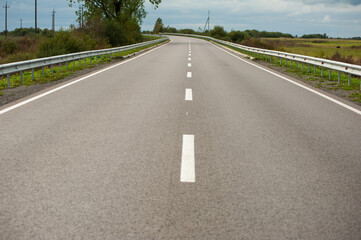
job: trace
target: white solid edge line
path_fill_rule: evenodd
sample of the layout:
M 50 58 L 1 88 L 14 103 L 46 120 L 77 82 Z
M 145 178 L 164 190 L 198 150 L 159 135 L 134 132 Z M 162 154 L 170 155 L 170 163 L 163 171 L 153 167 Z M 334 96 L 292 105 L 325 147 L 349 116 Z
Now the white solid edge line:
M 187 78 L 192 78 L 192 72 L 187 72 Z
M 182 153 L 181 170 L 180 181 L 183 182 L 194 183 L 195 181 L 195 164 L 194 143 L 194 135 L 183 135 Z
M 185 98 L 186 101 L 193 101 L 192 89 L 186 89 Z
M 273 72 L 255 64 L 249 62 L 225 50 L 213 44 L 209 43 L 210 44 L 219 49 L 227 53 L 232 56 L 237 58 L 251 65 L 263 70 L 276 76 L 291 83 L 300 87 L 311 92 L 328 100 L 356 113 L 356 114 L 361 115 L 361 111 L 348 105 L 330 97 L 317 91 L 310 88 L 294 81 L 290 79 Z
M 103 72 L 111 69 L 123 64 L 127 63 L 136 59 L 152 52 L 172 42 L 172 40 L 166 44 L 162 45 L 155 48 L 138 56 L 134 57 L 130 59 L 114 65 L 96 72 L 64 85 L 34 97 L 21 102 L 9 107 L 2 110 L 0 110 L 0 115 L 15 109 L 41 98 L 58 91 L 65 88 L 82 81 L 86 79 L 94 76 Z

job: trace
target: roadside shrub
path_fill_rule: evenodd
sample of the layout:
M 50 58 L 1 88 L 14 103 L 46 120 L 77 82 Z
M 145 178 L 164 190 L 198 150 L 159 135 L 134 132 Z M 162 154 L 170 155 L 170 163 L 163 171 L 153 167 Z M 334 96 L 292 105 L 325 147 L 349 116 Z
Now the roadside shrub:
M 331 58 L 332 60 L 348 63 L 353 64 L 357 64 L 357 63 L 354 59 L 352 55 L 346 56 L 341 56 L 341 54 L 337 51 Z
M 83 39 L 78 37 L 77 35 L 72 32 L 66 31 L 60 31 L 55 34 L 53 38 L 49 38 L 40 43 L 38 55 L 38 57 L 45 57 L 65 54 L 77 52 L 86 50 L 86 45 L 87 43 L 83 41 Z
M 7 39 L 0 42 L 1 46 L 1 55 L 7 55 L 12 54 L 19 48 L 18 44 L 14 39 L 10 38 Z
M 250 38 L 252 39 L 243 42 L 244 45 L 252 47 L 261 48 L 265 49 L 274 50 L 275 48 L 275 47 L 272 42 L 266 42 L 259 40 L 261 39 L 255 38 Z
M 2 63 L 8 63 L 15 62 L 24 61 L 36 58 L 36 54 L 35 53 L 27 52 L 17 52 L 17 53 L 10 55 L 6 58 L 4 59 Z
M 228 35 L 228 36 L 231 40 L 231 41 L 236 43 L 240 43 L 245 40 L 249 40 L 250 38 L 249 34 L 245 32 L 237 31 L 231 31 Z
M 210 31 L 212 37 L 215 38 L 219 39 L 223 39 L 227 36 L 227 32 L 225 31 L 223 27 L 219 26 L 215 26 L 213 30 Z
M 106 23 L 105 30 L 105 36 L 113 47 L 131 44 L 141 41 L 143 39 L 141 33 L 140 28 L 137 22 L 134 19 L 129 21 L 124 24 L 122 24 L 116 21 L 109 21 Z

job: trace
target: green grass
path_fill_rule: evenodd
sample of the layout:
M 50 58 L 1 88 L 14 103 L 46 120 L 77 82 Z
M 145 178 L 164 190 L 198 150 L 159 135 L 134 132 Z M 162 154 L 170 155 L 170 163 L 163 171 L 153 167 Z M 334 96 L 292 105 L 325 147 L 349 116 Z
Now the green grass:
M 292 39 L 283 39 L 285 38 L 277 39 L 264 38 L 260 40 L 266 42 L 275 46 L 276 50 L 292 53 L 310 56 L 331 59 L 333 55 L 337 52 L 343 57 L 352 56 L 357 63 L 361 64 L 361 40 L 335 39 L 302 39 L 298 38 Z M 341 48 L 337 48 L 338 45 Z
M 23 74 L 23 85 L 29 86 L 32 85 L 45 83 L 54 81 L 62 79 L 77 72 L 78 71 L 87 68 L 92 68 L 99 64 L 103 64 L 111 61 L 111 58 L 107 57 L 103 54 L 103 61 L 101 61 L 101 56 L 97 56 L 97 63 L 95 63 L 95 57 L 83 59 L 82 59 L 80 64 L 79 61 L 71 62 L 68 63 L 68 70 L 65 63 L 61 64 L 61 69 L 59 69 L 59 65 L 53 65 L 53 73 L 51 73 L 51 67 L 49 66 L 44 68 L 44 77 L 42 73 L 42 69 L 36 69 L 34 72 L 34 80 L 32 80 L 32 71 L 25 71 Z M 152 45 L 140 47 L 132 50 L 128 50 L 117 54 L 113 54 L 113 58 L 118 58 L 123 57 L 128 55 L 159 44 L 152 44 Z M 10 75 L 10 88 L 15 88 L 22 85 L 20 77 L 20 73 Z M 0 97 L 4 94 L 1 90 L 7 89 L 7 77 L 3 76 L 0 80 Z
M 315 87 L 319 88 L 323 88 L 336 91 L 341 89 L 346 91 L 350 93 L 349 96 L 353 101 L 361 103 L 360 78 L 361 77 L 351 76 L 351 82 L 349 86 L 348 84 L 349 74 L 341 74 L 340 79 L 340 83 L 338 83 L 338 76 L 339 76 L 337 71 L 332 71 L 330 73 L 329 69 L 323 68 L 323 77 L 321 67 L 313 66 L 314 65 L 303 64 L 303 70 L 302 67 L 302 63 L 298 63 L 298 64 L 294 61 L 292 61 L 292 67 L 291 65 L 291 61 L 287 59 L 287 65 L 285 59 L 280 60 L 280 58 L 277 59 L 277 65 L 275 62 L 275 57 L 272 57 L 272 64 L 273 66 L 286 69 L 286 71 L 298 77 L 303 78 L 307 81 L 312 82 Z M 255 61 L 265 61 L 267 57 L 259 57 L 257 54 L 239 49 L 232 47 L 224 45 L 229 48 L 237 51 L 247 55 L 253 57 Z M 266 61 L 270 62 L 270 57 L 268 56 Z

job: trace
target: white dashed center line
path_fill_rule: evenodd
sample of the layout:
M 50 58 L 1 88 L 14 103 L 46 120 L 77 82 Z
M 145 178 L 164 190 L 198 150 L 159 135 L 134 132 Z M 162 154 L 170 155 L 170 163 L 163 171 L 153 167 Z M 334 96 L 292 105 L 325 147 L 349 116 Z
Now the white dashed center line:
M 190 63 L 188 63 L 188 67 L 191 67 L 193 65 Z
M 192 72 L 187 72 L 187 78 L 192 78 Z
M 188 61 L 191 61 L 191 58 L 188 58 Z
M 193 101 L 192 90 L 193 89 L 186 89 L 185 96 L 185 100 L 188 101 Z
M 183 182 L 194 183 L 195 181 L 195 164 L 194 143 L 194 135 L 183 135 L 182 159 L 181 166 L 181 170 L 180 181 Z

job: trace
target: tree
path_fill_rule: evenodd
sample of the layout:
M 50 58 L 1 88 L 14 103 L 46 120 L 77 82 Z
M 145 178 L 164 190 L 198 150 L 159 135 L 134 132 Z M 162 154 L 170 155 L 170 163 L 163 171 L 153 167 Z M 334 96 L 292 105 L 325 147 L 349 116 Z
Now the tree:
M 160 18 L 159 17 L 156 21 L 153 31 L 154 34 L 158 34 L 159 32 L 163 32 L 164 30 L 164 26 L 162 22 L 162 19 Z
M 146 14 L 145 8 L 144 6 L 145 0 L 68 0 L 70 6 L 76 3 L 82 4 L 84 8 L 83 11 L 83 15 L 87 21 L 88 18 L 99 17 L 104 20 L 115 21 L 122 23 L 124 23 L 132 19 L 136 19 L 139 25 L 142 23 L 142 19 L 145 18 Z M 162 1 L 160 0 L 148 0 L 156 9 Z M 77 15 L 80 16 L 81 10 L 77 11 Z
M 223 27 L 219 26 L 215 26 L 213 30 L 210 31 L 212 37 L 219 39 L 222 39 L 226 37 L 227 36 L 227 32 L 225 31 Z

